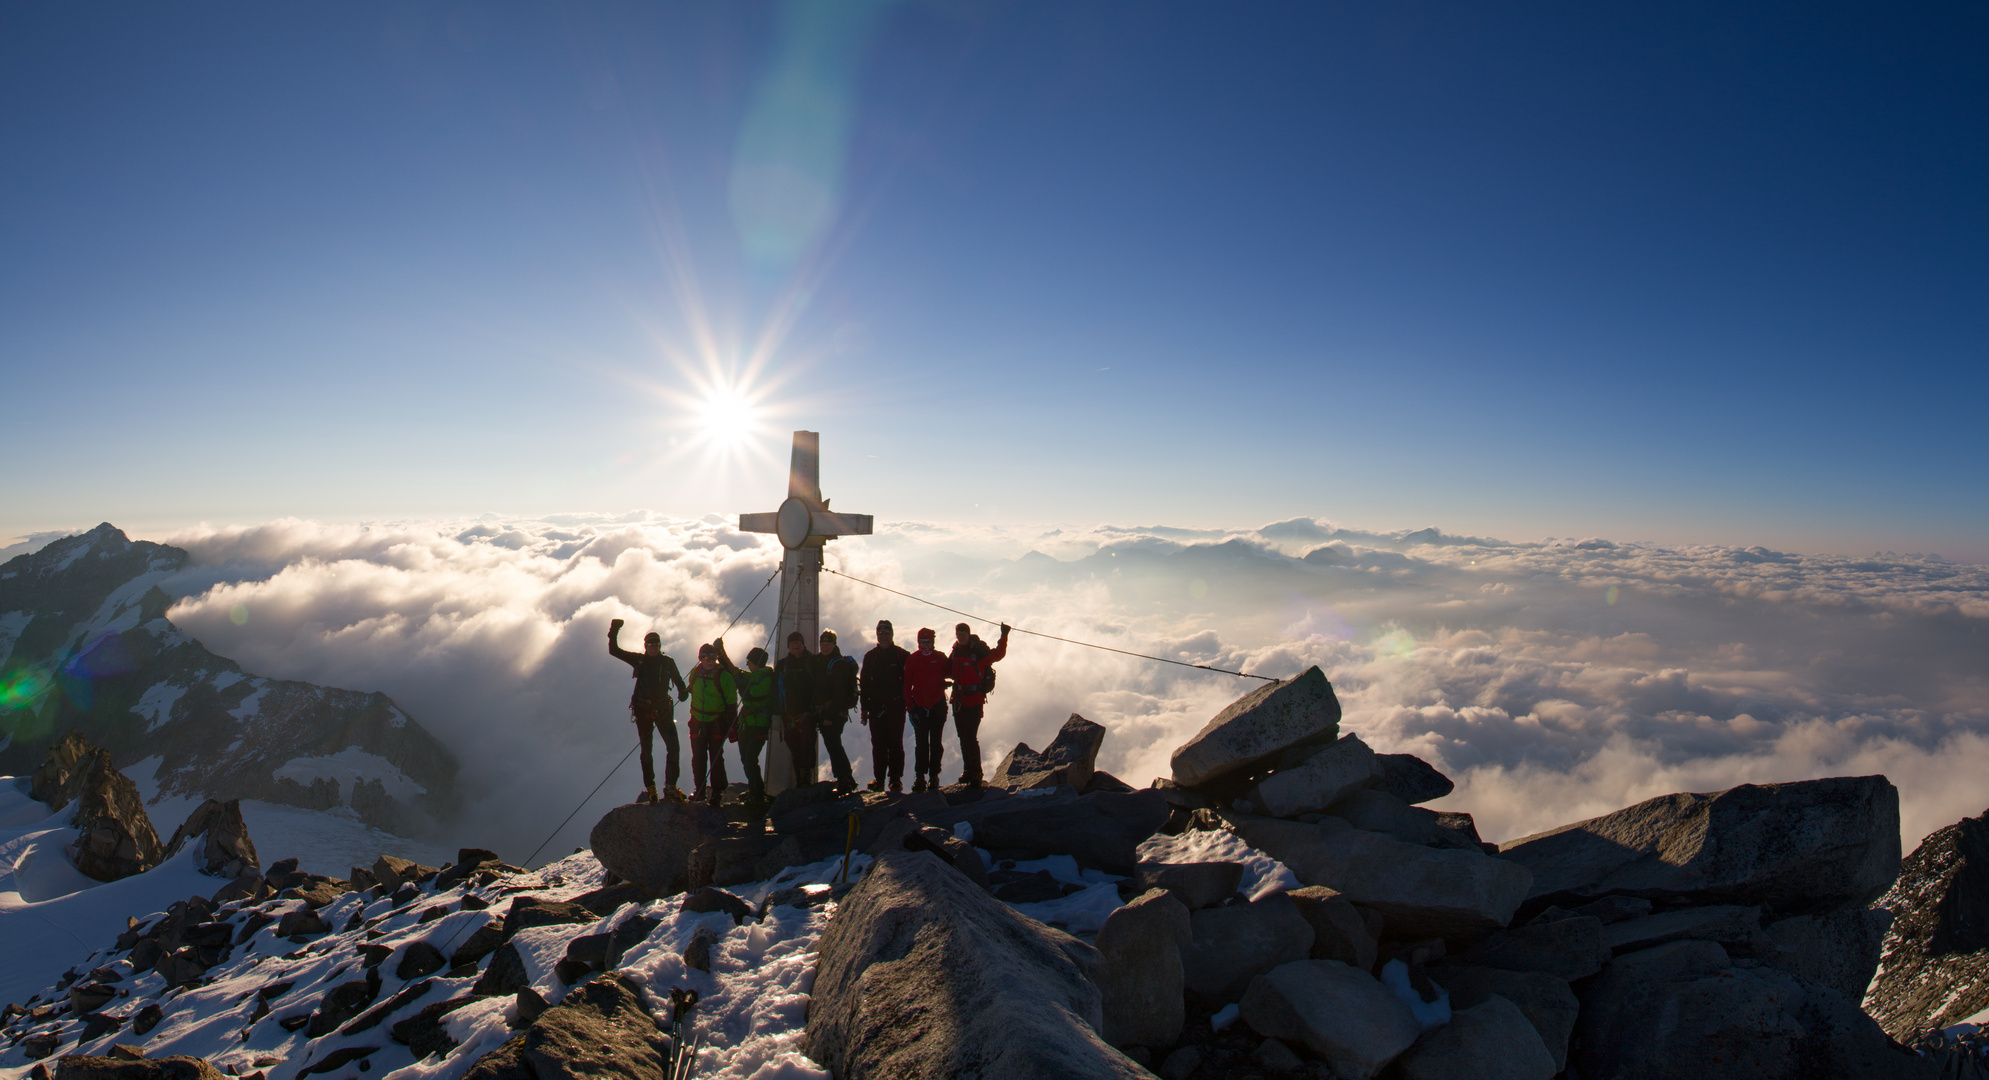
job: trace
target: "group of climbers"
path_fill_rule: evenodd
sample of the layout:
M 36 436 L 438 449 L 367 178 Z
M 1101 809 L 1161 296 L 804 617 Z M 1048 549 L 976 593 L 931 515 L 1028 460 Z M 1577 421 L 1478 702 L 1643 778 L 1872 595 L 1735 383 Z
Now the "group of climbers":
M 877 623 L 877 642 L 859 662 L 840 651 L 835 631 L 822 631 L 819 651 L 810 653 L 800 631 L 788 634 L 785 656 L 769 668 L 766 650 L 753 648 L 742 671 L 728 657 L 722 640 L 699 646 L 698 661 L 686 679 L 661 648 L 660 634 L 646 634 L 643 654 L 621 649 L 617 638 L 625 621 L 613 619 L 609 632 L 609 653 L 630 665 L 636 685 L 630 701 L 631 720 L 637 728 L 646 802 L 658 799 L 650 740 L 660 732 L 666 747 L 663 797 L 681 801 L 675 702 L 688 701 L 694 797 L 716 806 L 728 784 L 722 752 L 727 741 L 738 742 L 751 805 L 764 805 L 767 796 L 759 758 L 778 714 L 796 778 L 814 778 L 818 768 L 817 739 L 826 749 L 837 788 L 846 793 L 858 788 L 842 738 L 853 708 L 870 731 L 874 791 L 903 792 L 905 722 L 909 715 L 914 733 L 912 792 L 938 790 L 948 689 L 963 762 L 962 782 L 979 788 L 983 778 L 977 735 L 997 662 L 1005 658 L 1010 627 L 1002 624 L 998 644 L 991 648 L 961 622 L 950 654 L 938 653 L 933 629 L 920 629 L 914 653 L 896 645 L 890 621 Z

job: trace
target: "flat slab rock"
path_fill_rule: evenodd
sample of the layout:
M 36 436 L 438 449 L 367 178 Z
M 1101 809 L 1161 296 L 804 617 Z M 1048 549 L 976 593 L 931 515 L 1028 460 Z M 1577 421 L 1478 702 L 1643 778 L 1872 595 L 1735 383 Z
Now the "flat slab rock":
M 1275 762 L 1283 752 L 1295 746 L 1328 744 L 1337 738 L 1342 707 L 1322 671 L 1315 665 L 1293 679 L 1261 686 L 1226 707 L 1170 757 L 1173 780 L 1185 786 L 1199 787 L 1233 778 L 1242 778 Z
M 1764 905 L 1777 911 L 1795 913 L 1871 903 L 1892 884 L 1900 868 L 1898 791 L 1881 775 L 1738 787 L 1712 794 L 1678 793 L 1649 800 L 1616 812 L 1506 843 L 1500 855 L 1533 871 L 1531 898 L 1581 901 L 1614 893 L 1698 904 Z
M 1392 937 L 1442 937 L 1453 940 L 1475 940 L 1508 925 L 1532 882 L 1527 867 L 1478 852 L 1406 844 L 1386 835 L 1357 829 L 1331 816 L 1315 825 L 1229 812 L 1221 818 L 1243 840 L 1286 865 L 1304 884 L 1330 887 L 1352 903 L 1380 910 Z
M 1008 1080 L 1095 1077 L 1139 1080 L 1150 1075 L 1096 1034 L 1103 1018 L 1100 993 L 1087 974 L 1101 962 L 1096 949 L 1008 908 L 928 852 L 884 852 L 840 904 L 821 937 L 806 1031 L 806 1051 L 841 1080 L 878 1080 L 914 1077 Z

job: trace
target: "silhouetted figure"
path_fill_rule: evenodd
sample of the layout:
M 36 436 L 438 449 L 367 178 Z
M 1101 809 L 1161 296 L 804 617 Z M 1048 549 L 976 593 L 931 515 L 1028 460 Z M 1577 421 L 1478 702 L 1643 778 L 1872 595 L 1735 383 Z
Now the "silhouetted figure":
M 868 785 L 871 791 L 885 790 L 887 779 L 891 793 L 901 793 L 905 754 L 903 737 L 907 703 L 904 684 L 905 663 L 910 654 L 894 644 L 894 629 L 888 619 L 877 623 L 876 632 L 878 644 L 866 653 L 862 662 L 860 688 L 862 720 L 869 728 L 875 779 Z
M 625 624 L 623 619 L 613 619 L 609 632 L 609 653 L 631 666 L 635 685 L 630 701 L 631 722 L 637 727 L 644 787 L 641 800 L 654 802 L 657 796 L 651 746 L 652 732 L 660 731 L 666 747 L 665 782 L 667 796 L 681 802 L 683 795 L 676 787 L 679 774 L 679 744 L 674 718 L 674 700 L 669 696 L 670 683 L 676 684 L 679 700 L 687 699 L 689 691 L 673 659 L 662 652 L 660 635 L 652 631 L 644 636 L 644 653 L 629 652 L 618 645 L 618 633 Z
M 953 684 L 953 714 L 963 760 L 962 780 L 971 788 L 979 789 L 983 779 L 978 734 L 988 691 L 992 688 L 992 666 L 1005 657 L 1010 628 L 1002 623 L 998 644 L 992 651 L 973 633 L 967 623 L 956 624 L 956 641 L 950 656 L 950 677 Z
M 913 768 L 914 776 L 913 793 L 939 788 L 939 774 L 943 757 L 943 734 L 947 712 L 945 693 L 950 666 L 949 658 L 935 649 L 935 631 L 923 627 L 917 634 L 917 650 L 907 656 L 903 678 L 903 692 L 914 733 Z
M 815 713 L 820 699 L 819 672 L 815 657 L 805 649 L 805 639 L 799 631 L 791 631 L 786 640 L 787 655 L 778 661 L 775 667 L 780 707 L 784 722 L 783 736 L 788 748 L 794 771 L 794 782 L 797 787 L 813 784 L 817 778 Z
M 820 636 L 820 652 L 815 656 L 819 666 L 817 728 L 828 753 L 839 793 L 853 792 L 857 787 L 847 753 L 842 744 L 842 735 L 851 709 L 857 706 L 859 697 L 859 669 L 856 660 L 840 653 L 836 634 L 831 630 L 823 630 Z

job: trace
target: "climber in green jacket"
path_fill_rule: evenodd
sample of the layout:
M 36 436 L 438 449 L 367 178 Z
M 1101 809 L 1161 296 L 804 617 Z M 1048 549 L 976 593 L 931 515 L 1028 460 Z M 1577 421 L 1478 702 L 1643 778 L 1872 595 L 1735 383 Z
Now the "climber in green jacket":
M 737 676 L 741 674 L 725 654 L 722 640 L 699 647 L 699 662 L 692 670 L 687 681 L 690 692 L 689 732 L 692 751 L 691 772 L 695 787 L 693 797 L 718 806 L 727 783 L 723 751 L 738 714 Z M 707 788 L 707 770 L 711 782 Z
M 777 707 L 777 686 L 775 670 L 768 665 L 768 654 L 763 648 L 755 647 L 747 655 L 747 669 L 734 675 L 740 702 L 735 734 L 749 789 L 747 800 L 749 806 L 756 811 L 766 805 L 767 801 L 759 754 L 769 740 L 773 715 Z

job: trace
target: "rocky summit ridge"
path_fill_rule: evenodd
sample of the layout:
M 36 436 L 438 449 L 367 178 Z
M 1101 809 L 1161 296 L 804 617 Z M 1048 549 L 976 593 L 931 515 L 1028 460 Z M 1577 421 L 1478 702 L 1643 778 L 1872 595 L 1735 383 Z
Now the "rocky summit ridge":
M 7 723 L 0 745 L 0 774 L 23 775 L 39 765 L 64 731 L 79 731 L 124 768 L 157 757 L 153 779 L 161 796 L 257 800 L 318 810 L 346 807 L 368 825 L 411 836 L 457 811 L 456 762 L 447 749 L 386 696 L 255 676 L 186 635 L 164 616 L 174 600 L 161 586 L 187 565 L 187 552 L 170 546 L 131 540 L 108 523 L 0 564 L 0 715 Z M 378 775 L 357 778 L 347 763 L 358 752 Z
M 987 785 L 891 796 L 810 784 L 783 793 L 768 811 L 664 802 L 614 807 L 594 826 L 591 848 L 533 874 L 469 848 L 444 869 L 385 859 L 342 880 L 298 873 L 293 862 L 241 873 L 242 845 L 209 829 L 199 857 L 228 884 L 140 919 L 33 1000 L 10 1008 L 0 1035 L 0 1076 L 43 1069 L 52 1080 L 174 1073 L 449 1079 L 667 1078 L 688 1053 L 694 1075 L 734 1077 L 1083 1077 L 1570 1080 L 1920 1078 L 1981 1076 L 1970 1015 L 1989 993 L 1989 890 L 1981 885 L 1989 815 L 1937 832 L 1901 864 L 1897 792 L 1883 776 L 1843 777 L 1669 795 L 1498 846 L 1481 841 L 1468 814 L 1423 807 L 1453 787 L 1429 762 L 1377 752 L 1344 730 L 1330 683 L 1314 668 L 1235 702 L 1184 746 L 1175 773 L 1138 790 L 1094 767 L 1107 729 L 1073 715 L 1042 752 L 1018 745 Z M 679 1030 L 671 994 L 688 988 L 706 999 Z

